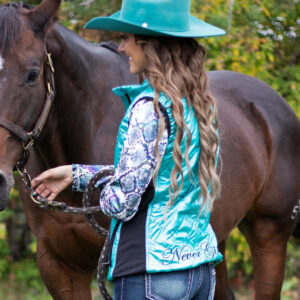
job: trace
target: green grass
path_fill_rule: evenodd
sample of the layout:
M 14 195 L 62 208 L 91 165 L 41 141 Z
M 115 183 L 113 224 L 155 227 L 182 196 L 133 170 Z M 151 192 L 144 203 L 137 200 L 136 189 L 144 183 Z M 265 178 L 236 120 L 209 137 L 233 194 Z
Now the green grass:
M 28 258 L 18 262 L 9 261 L 7 258 L 0 260 L 0 299 L 11 300 L 51 300 L 52 298 L 43 284 L 39 274 L 37 264 L 33 255 L 32 258 Z M 289 243 L 286 271 L 286 278 L 283 285 L 281 297 L 281 300 L 300 300 L 300 281 L 299 270 L 300 258 L 299 245 L 293 243 Z M 238 277 L 236 272 L 232 282 L 233 289 L 237 299 L 242 300 L 253 300 L 253 280 L 251 276 L 240 271 Z M 91 287 L 92 289 L 93 300 L 103 300 L 99 292 L 96 280 L 94 280 Z M 107 286 L 110 294 L 112 294 L 113 285 L 109 282 Z M 3 246 L 2 250 L 6 248 Z
M 43 284 L 39 277 L 32 277 L 30 281 L 24 282 L 20 281 L 13 272 L 9 277 L 4 280 L 0 280 L 0 299 L 11 300 L 52 300 L 52 298 Z M 300 284 L 300 279 L 296 277 L 292 277 L 292 278 L 285 280 L 281 297 L 281 300 L 299 300 L 300 292 L 299 288 Z M 243 287 L 234 288 L 234 292 L 237 299 L 242 300 L 253 300 L 253 288 L 245 286 Z M 94 280 L 92 284 L 92 290 L 93 300 L 103 300 L 99 292 L 96 280 Z M 111 295 L 112 293 L 112 285 L 108 283 L 108 289 Z M 21 268 L 19 271 L 21 272 Z
M 11 300 L 52 300 L 52 298 L 46 289 L 42 284 L 42 282 L 40 282 L 38 288 L 36 285 L 32 286 L 28 286 L 25 284 L 21 283 L 14 278 L 14 276 L 10 276 L 9 280 L 1 281 L 0 286 L 0 299 Z
M 283 285 L 281 296 L 281 300 L 299 300 L 300 298 L 300 279 L 295 277 L 291 277 L 293 278 L 286 279 Z M 242 287 L 237 288 L 233 288 L 236 299 L 241 300 L 254 300 L 254 291 L 253 287 L 246 286 Z

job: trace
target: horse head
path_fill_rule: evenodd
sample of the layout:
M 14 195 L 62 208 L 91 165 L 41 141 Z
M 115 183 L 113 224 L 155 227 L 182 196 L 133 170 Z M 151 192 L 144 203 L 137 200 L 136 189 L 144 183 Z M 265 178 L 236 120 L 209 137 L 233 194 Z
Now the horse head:
M 10 3 L 0 6 L 0 116 L 0 210 L 5 209 L 7 205 L 9 192 L 14 183 L 12 171 L 18 160 L 20 159 L 24 142 L 23 135 L 31 132 L 43 111 L 43 109 L 47 95 L 47 89 L 45 81 L 46 57 L 47 50 L 45 44 L 45 39 L 47 32 L 55 20 L 61 0 L 44 0 L 37 8 L 33 8 L 22 3 Z

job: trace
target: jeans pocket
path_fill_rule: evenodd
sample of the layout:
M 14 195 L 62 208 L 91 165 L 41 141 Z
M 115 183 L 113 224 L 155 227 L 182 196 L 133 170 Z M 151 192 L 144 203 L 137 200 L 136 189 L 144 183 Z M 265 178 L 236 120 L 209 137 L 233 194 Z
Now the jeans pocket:
M 209 263 L 209 267 L 210 281 L 209 280 L 210 284 L 209 291 L 208 300 L 213 300 L 215 291 L 216 281 L 216 273 L 215 268 L 213 263 Z
M 153 300 L 185 300 L 189 299 L 194 273 L 194 269 L 188 269 L 188 270 L 160 273 L 146 274 L 146 298 Z

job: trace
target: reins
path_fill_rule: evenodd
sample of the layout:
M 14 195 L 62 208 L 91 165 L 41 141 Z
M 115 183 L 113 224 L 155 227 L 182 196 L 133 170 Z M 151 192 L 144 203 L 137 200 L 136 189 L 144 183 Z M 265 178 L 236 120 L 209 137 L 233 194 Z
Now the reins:
M 106 239 L 98 262 L 97 274 L 98 284 L 100 292 L 105 300 L 111 300 L 113 299 L 109 294 L 105 286 L 104 275 L 105 277 L 105 268 L 107 264 L 108 258 L 107 256 L 109 248 L 109 232 L 104 228 L 99 225 L 92 214 L 99 213 L 101 212 L 101 207 L 97 206 L 91 207 L 91 201 L 92 195 L 96 185 L 100 181 L 98 188 L 102 189 L 105 184 L 110 180 L 114 172 L 112 169 L 103 170 L 95 174 L 95 175 L 90 181 L 83 195 L 82 204 L 83 207 L 72 207 L 63 202 L 60 202 L 47 199 L 35 192 L 32 186 L 30 177 L 25 167 L 29 157 L 31 148 L 43 129 L 47 119 L 55 97 L 54 68 L 51 54 L 46 52 L 45 75 L 45 82 L 47 89 L 47 95 L 43 110 L 32 131 L 28 132 L 26 131 L 18 125 L 0 116 L 0 126 L 8 130 L 21 140 L 23 150 L 20 159 L 16 164 L 16 168 L 25 184 L 26 189 L 29 191 L 31 199 L 34 202 L 42 208 L 55 209 L 66 213 L 77 214 L 85 214 L 91 227 L 99 234 L 107 238 Z

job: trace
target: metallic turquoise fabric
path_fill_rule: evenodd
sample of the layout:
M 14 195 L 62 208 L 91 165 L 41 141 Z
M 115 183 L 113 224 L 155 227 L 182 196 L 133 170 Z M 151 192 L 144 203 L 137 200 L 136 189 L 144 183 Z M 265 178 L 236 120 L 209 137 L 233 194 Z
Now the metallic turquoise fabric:
M 120 124 L 117 139 L 114 156 L 114 166 L 116 167 L 119 161 L 123 146 L 127 133 L 129 118 L 130 118 L 131 108 L 135 103 L 138 100 L 143 97 L 149 96 L 149 89 L 151 89 L 151 96 L 153 96 L 153 88 L 149 87 L 147 80 L 141 85 L 135 85 L 120 87 L 113 89 L 113 91 L 116 95 L 120 96 L 122 100 L 125 107 L 126 111 L 125 115 Z M 112 249 L 111 264 L 108 274 L 108 280 L 113 280 L 113 272 L 115 265 L 118 245 L 120 237 L 120 234 L 122 226 L 122 221 L 116 233 Z M 110 232 L 110 236 L 111 236 L 118 220 L 112 219 L 111 224 Z M 129 96 L 131 100 L 130 104 L 128 100 Z
M 199 216 L 202 201 L 201 190 L 198 181 L 198 164 L 200 152 L 200 137 L 197 122 L 193 108 L 189 108 L 185 99 L 182 99 L 186 124 L 192 135 L 192 141 L 189 151 L 189 164 L 183 159 L 182 167 L 183 175 L 183 187 L 173 205 L 166 211 L 166 215 L 164 216 L 166 205 L 170 198 L 169 194 L 170 178 L 171 171 L 174 165 L 173 156 L 173 149 L 176 127 L 171 111 L 171 101 L 165 95 L 161 94 L 159 101 L 163 105 L 167 112 L 171 123 L 171 131 L 167 147 L 163 157 L 158 175 L 155 181 L 155 195 L 148 208 L 146 224 L 146 269 L 148 273 L 155 272 L 177 270 L 195 267 L 201 264 L 213 261 L 217 263 L 222 260 L 222 255 L 218 252 L 216 237 L 209 222 L 210 215 L 206 207 Z M 127 110 L 120 126 L 115 153 L 115 167 L 118 163 L 126 134 L 131 108 L 135 102 L 144 97 L 150 97 L 154 98 L 154 91 L 152 86 L 146 81 L 141 85 L 135 85 L 120 87 L 113 90 L 115 94 L 121 96 Z M 117 237 L 114 241 L 112 263 L 108 278 L 112 280 L 112 274 L 114 266 L 121 225 L 118 230 Z M 180 147 L 183 154 L 185 152 L 187 137 L 185 133 Z M 128 107 L 128 95 L 132 102 Z M 112 231 L 116 222 L 112 221 Z
M 190 14 L 190 0 L 123 0 L 121 10 L 108 17 L 96 17 L 89 21 L 84 27 L 88 29 L 98 29 L 132 33 L 136 34 L 158 36 L 196 37 L 203 37 L 224 35 L 225 31 L 217 27 L 207 23 L 195 17 Z
M 117 231 L 115 236 L 114 241 L 112 248 L 111 259 L 111 266 L 109 267 L 109 271 L 107 277 L 108 280 L 113 280 L 113 271 L 115 266 L 117 253 L 117 248 L 119 243 L 120 237 L 120 233 L 122 225 L 122 223 L 121 223 Z M 111 238 L 113 231 L 117 223 L 117 221 L 116 219 L 112 219 L 111 222 L 110 234 L 110 238 Z

